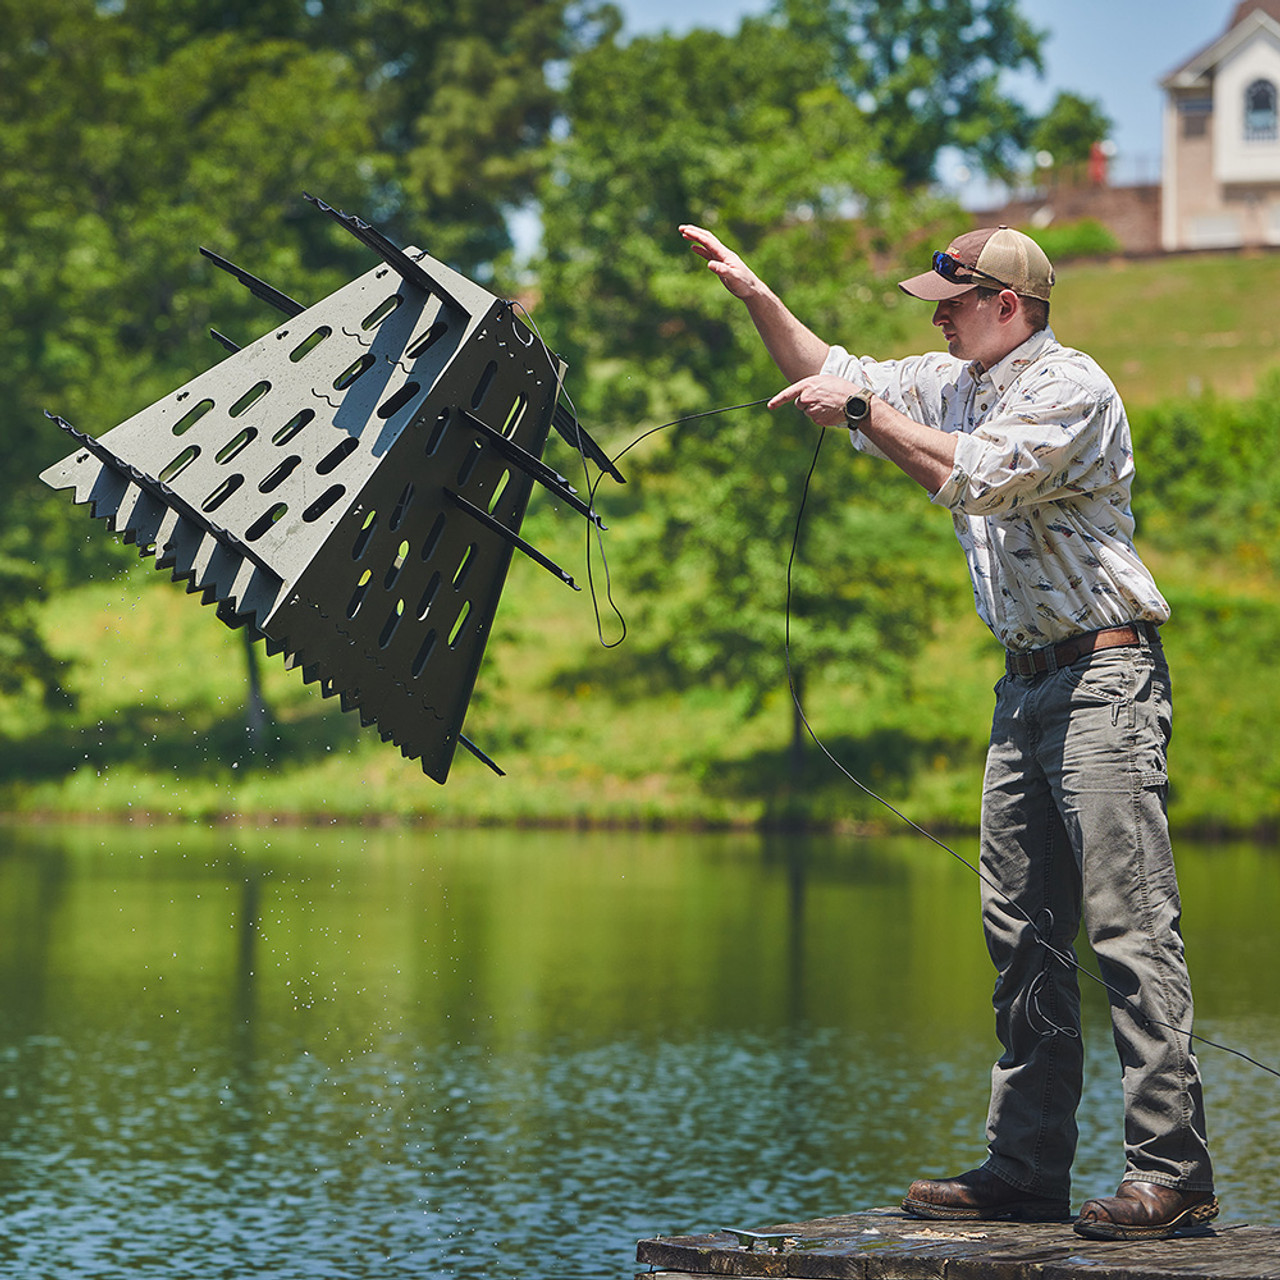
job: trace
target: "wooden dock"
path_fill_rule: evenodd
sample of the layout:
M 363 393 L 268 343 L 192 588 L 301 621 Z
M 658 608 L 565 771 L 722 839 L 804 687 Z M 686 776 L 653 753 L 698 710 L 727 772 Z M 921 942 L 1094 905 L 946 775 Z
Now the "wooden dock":
M 1216 1222 L 1170 1240 L 1138 1243 L 1088 1241 L 1074 1234 L 1070 1222 L 1045 1224 L 926 1221 L 887 1208 L 748 1231 L 721 1230 L 709 1234 L 641 1240 L 637 1247 L 637 1262 L 649 1266 L 642 1280 L 684 1280 L 708 1276 L 757 1276 L 852 1280 L 1191 1280 L 1280 1280 L 1280 1227 Z

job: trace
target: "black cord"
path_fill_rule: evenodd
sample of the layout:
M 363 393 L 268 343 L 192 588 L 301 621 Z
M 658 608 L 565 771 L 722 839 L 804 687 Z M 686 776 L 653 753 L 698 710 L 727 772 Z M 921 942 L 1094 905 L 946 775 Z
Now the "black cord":
M 1233 1055 L 1270 1074 L 1280 1077 L 1280 1072 L 1243 1052 L 1179 1027 L 1153 1019 L 1131 998 L 1082 965 L 1074 956 L 1049 942 L 1034 919 L 1015 903 L 980 869 L 865 784 L 840 762 L 816 734 L 805 713 L 797 691 L 792 667 L 790 638 L 793 567 L 796 559 L 802 522 L 811 484 L 826 433 L 826 428 L 820 428 L 813 456 L 804 481 L 787 565 L 784 637 L 784 653 L 790 693 L 800 720 L 817 747 L 846 779 L 920 835 L 947 853 L 979 877 L 1005 905 L 1029 925 L 1038 943 L 1058 962 L 1095 982 L 1150 1026 L 1169 1030 L 1199 1043 Z M 1046 1036 L 1056 1034 L 1063 1029 L 1051 1024 Z
M 613 596 L 613 577 L 609 569 L 609 558 L 604 549 L 603 531 L 591 520 L 586 525 L 586 585 L 591 598 L 591 610 L 595 615 L 595 633 L 603 649 L 616 649 L 627 636 L 627 621 Z M 744 404 L 732 404 L 691 413 L 641 432 L 634 440 L 609 460 L 616 467 L 619 458 L 632 451 L 642 440 L 674 426 L 723 413 L 731 413 L 742 408 L 755 408 L 770 401 L 767 396 Z M 591 565 L 591 541 L 593 537 L 600 554 L 600 564 L 604 571 L 604 596 L 623 630 L 616 640 L 604 640 L 604 621 L 600 613 L 600 599 L 595 587 L 595 573 Z M 580 435 L 576 445 L 586 486 L 586 507 L 595 509 L 595 492 L 606 474 L 603 470 L 591 481 L 590 463 Z M 550 350 L 528 308 L 517 298 L 508 298 L 507 305 L 514 310 L 518 306 L 533 330 L 543 351 L 550 357 Z M 573 414 L 573 421 L 577 422 L 577 407 L 567 389 L 560 389 Z
M 616 648 L 626 639 L 627 629 L 625 618 L 612 596 L 609 568 L 603 540 L 597 527 L 594 532 L 606 578 L 606 599 L 621 623 L 622 631 L 615 641 L 605 641 L 591 565 L 591 545 L 593 528 L 588 525 L 587 536 L 586 571 L 588 584 L 594 608 L 599 642 L 606 649 Z M 692 413 L 644 431 L 624 447 L 610 462 L 614 465 L 628 452 L 646 438 L 662 430 L 699 419 L 767 404 L 769 396 L 754 401 Z M 588 507 L 593 506 L 596 491 L 605 474 L 602 470 L 592 483 L 588 477 Z M 585 475 L 587 474 L 587 460 L 579 444 Z

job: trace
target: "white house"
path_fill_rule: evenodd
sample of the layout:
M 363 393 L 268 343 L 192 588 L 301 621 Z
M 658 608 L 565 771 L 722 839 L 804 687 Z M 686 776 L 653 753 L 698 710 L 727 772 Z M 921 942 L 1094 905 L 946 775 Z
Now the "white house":
M 1236 5 L 1226 32 L 1160 81 L 1165 95 L 1161 241 L 1166 250 L 1280 244 L 1280 0 L 1244 0 Z

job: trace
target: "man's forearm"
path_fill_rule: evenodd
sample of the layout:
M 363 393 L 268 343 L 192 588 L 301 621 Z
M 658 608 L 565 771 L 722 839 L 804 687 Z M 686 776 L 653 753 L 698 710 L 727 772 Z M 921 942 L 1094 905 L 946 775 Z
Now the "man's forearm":
M 954 467 L 956 441 L 954 435 L 919 423 L 878 398 L 869 396 L 870 411 L 860 426 L 863 435 L 907 475 L 925 488 L 931 495 L 936 493 L 950 477 Z
M 725 246 L 714 233 L 693 224 L 682 224 L 679 232 L 728 291 L 745 305 L 770 355 L 786 377 L 792 382 L 820 373 L 830 347 L 798 320 L 774 293 L 736 253 Z
M 866 438 L 890 461 L 934 495 L 951 476 L 957 444 L 953 435 L 919 423 L 872 394 L 863 386 L 836 375 L 824 374 L 803 377 L 773 397 L 767 406 L 772 409 L 792 403 L 817 424 L 827 427 L 845 426 L 850 396 L 865 398 L 869 407 L 868 414 L 856 424 Z
M 830 349 L 829 345 L 803 324 L 767 286 L 762 282 L 742 299 L 767 350 L 785 377 L 793 382 L 820 373 Z

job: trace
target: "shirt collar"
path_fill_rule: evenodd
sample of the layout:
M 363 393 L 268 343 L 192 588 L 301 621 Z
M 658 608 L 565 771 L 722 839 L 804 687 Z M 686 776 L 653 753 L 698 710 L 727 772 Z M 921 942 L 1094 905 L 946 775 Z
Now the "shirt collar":
M 1030 336 L 989 370 L 982 369 L 976 361 L 967 366 L 970 376 L 977 383 L 990 382 L 998 394 L 1003 394 L 1022 374 L 1032 364 L 1041 357 L 1050 345 L 1056 345 L 1056 338 L 1051 328 L 1047 326 Z

